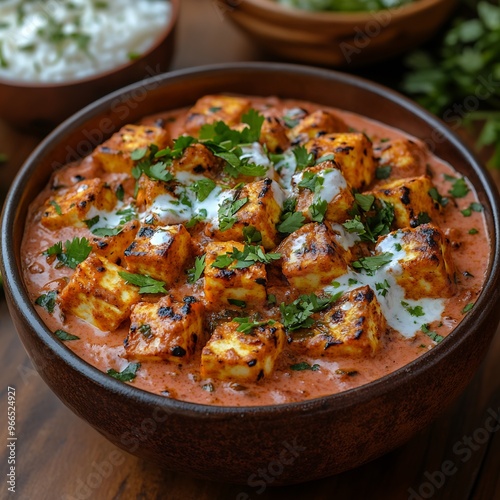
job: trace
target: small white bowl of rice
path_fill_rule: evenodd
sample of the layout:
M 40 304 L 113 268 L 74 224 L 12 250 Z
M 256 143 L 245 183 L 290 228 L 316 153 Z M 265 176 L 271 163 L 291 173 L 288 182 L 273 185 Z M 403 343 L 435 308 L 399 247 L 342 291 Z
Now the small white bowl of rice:
M 4 0 L 0 4 L 0 118 L 25 129 L 44 132 L 86 104 L 126 84 L 167 71 L 173 55 L 175 27 L 181 0 Z

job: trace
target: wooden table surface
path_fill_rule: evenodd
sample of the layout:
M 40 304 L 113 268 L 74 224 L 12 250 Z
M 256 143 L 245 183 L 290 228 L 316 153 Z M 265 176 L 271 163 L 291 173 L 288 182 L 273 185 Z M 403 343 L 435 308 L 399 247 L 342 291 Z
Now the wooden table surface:
M 296 486 L 261 490 L 251 485 L 242 486 L 214 483 L 164 471 L 150 463 L 146 463 L 115 447 L 63 405 L 35 372 L 15 332 L 3 298 L 0 302 L 0 326 L 2 345 L 0 352 L 0 442 L 7 443 L 7 387 L 16 388 L 16 429 L 17 435 L 16 494 L 9 493 L 6 480 L 8 451 L 3 443 L 0 455 L 0 498 L 39 499 L 104 499 L 176 499 L 180 500 L 247 499 L 414 499 L 428 498 L 458 500 L 465 499 L 500 499 L 500 432 L 487 432 L 490 414 L 500 416 L 500 330 L 498 330 L 486 360 L 466 391 L 452 407 L 444 410 L 442 417 L 404 446 L 381 458 L 355 470 L 331 478 Z M 181 68 L 207 63 L 267 59 L 225 19 L 216 0 L 183 0 L 178 36 L 178 51 L 172 67 Z M 0 195 L 2 200 L 12 175 L 40 139 L 11 130 L 6 124 L 0 122 L 0 152 L 7 153 L 9 162 L 0 166 Z M 497 173 L 495 181 L 500 188 L 500 179 Z

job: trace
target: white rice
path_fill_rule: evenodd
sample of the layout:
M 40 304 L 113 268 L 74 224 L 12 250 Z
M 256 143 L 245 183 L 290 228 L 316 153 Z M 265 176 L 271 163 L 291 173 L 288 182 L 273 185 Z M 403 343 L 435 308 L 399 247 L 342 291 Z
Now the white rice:
M 33 82 L 63 82 L 81 79 L 111 69 L 127 62 L 150 49 L 170 20 L 171 6 L 169 0 L 30 0 L 1 0 L 0 5 L 0 78 Z

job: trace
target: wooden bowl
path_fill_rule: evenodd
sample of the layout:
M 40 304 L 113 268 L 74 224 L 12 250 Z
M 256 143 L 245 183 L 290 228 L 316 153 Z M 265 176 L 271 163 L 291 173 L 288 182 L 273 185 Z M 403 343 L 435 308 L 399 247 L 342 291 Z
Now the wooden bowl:
M 272 0 L 223 0 L 220 10 L 256 42 L 275 55 L 289 60 L 329 66 L 341 67 L 373 63 L 402 53 L 419 45 L 432 36 L 451 13 L 456 3 L 456 0 L 417 0 L 401 7 L 374 12 L 337 13 L 333 12 L 312 12 L 286 7 Z
M 131 453 L 172 470 L 207 479 L 246 483 L 256 479 L 259 470 L 267 471 L 275 485 L 305 481 L 332 475 L 369 461 L 400 445 L 436 418 L 465 388 L 485 354 L 500 316 L 500 202 L 496 188 L 474 157 L 450 129 L 416 104 L 388 89 L 358 78 L 326 70 L 284 64 L 240 63 L 180 71 L 135 84 L 101 99 L 64 122 L 37 148 L 19 172 L 6 201 L 1 229 L 1 269 L 6 281 L 6 297 L 16 328 L 35 367 L 49 386 L 69 408 L 118 446 Z M 227 92 L 308 100 L 358 113 L 401 129 L 429 143 L 437 155 L 450 163 L 470 180 L 483 204 L 491 245 L 486 282 L 474 308 L 445 340 L 408 365 L 376 381 L 349 391 L 302 402 L 258 407 L 220 407 L 183 402 L 152 394 L 115 380 L 83 361 L 53 335 L 45 326 L 36 311 L 23 283 L 20 248 L 28 206 L 46 183 L 54 168 L 74 159 L 76 154 L 85 154 L 123 125 L 155 112 L 189 105 L 204 94 Z M 133 98 L 142 95 L 139 104 Z
M 0 78 L 0 117 L 18 128 L 32 132 L 44 134 L 52 129 L 57 124 L 89 103 L 116 89 L 128 84 L 163 73 L 168 70 L 174 52 L 175 42 L 175 30 L 179 14 L 180 0 L 171 0 L 171 13 L 170 20 L 151 48 L 138 58 L 109 70 L 81 79 L 66 82 L 50 83 L 32 83 Z

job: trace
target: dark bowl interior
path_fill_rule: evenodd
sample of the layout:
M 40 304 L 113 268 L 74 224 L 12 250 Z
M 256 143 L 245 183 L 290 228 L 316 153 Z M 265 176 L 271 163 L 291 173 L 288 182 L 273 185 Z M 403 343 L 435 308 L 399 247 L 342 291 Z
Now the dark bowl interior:
M 244 483 L 261 468 L 276 462 L 284 464 L 273 484 L 293 483 L 327 476 L 360 465 L 400 445 L 429 423 L 463 390 L 485 354 L 500 317 L 500 237 L 498 194 L 487 174 L 455 135 L 441 122 L 407 99 L 381 86 L 336 72 L 299 66 L 261 63 L 243 63 L 209 67 L 171 73 L 138 83 L 105 97 L 81 111 L 56 129 L 33 153 L 18 175 L 10 191 L 4 210 L 1 235 L 2 271 L 5 277 L 8 303 L 18 331 L 31 360 L 45 381 L 66 405 L 119 447 L 170 469 L 205 478 Z M 205 406 L 173 400 L 151 394 L 114 380 L 77 357 L 48 331 L 36 313 L 25 289 L 21 275 L 20 247 L 28 205 L 48 180 L 53 169 L 90 152 L 94 146 L 109 136 L 122 125 L 158 111 L 190 105 L 203 94 L 224 92 L 303 99 L 352 111 L 401 129 L 427 142 L 436 154 L 450 163 L 473 183 L 484 207 L 491 244 L 487 281 L 476 305 L 454 332 L 432 350 L 403 368 L 370 384 L 342 393 L 299 403 L 247 408 Z
M 112 91 L 134 82 L 160 74 L 168 70 L 175 49 L 175 34 L 180 5 L 180 0 L 171 0 L 171 15 L 169 23 L 165 26 L 150 49 L 136 59 L 101 73 L 73 81 L 53 83 L 31 83 L 23 81 L 0 79 L 0 117 L 16 127 L 31 133 L 45 134 L 62 121 L 86 105 L 107 94 Z

